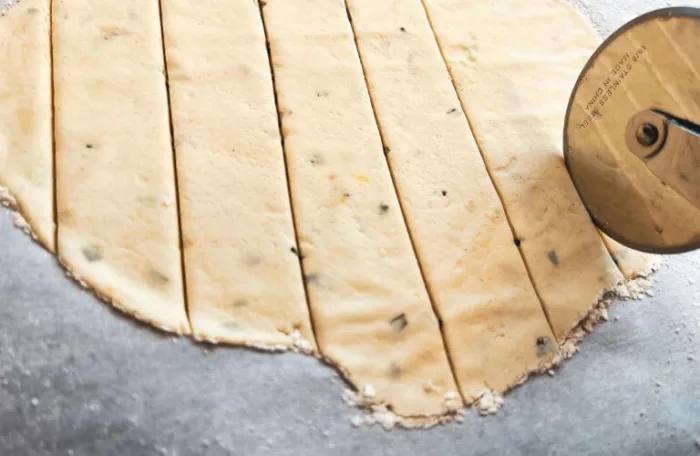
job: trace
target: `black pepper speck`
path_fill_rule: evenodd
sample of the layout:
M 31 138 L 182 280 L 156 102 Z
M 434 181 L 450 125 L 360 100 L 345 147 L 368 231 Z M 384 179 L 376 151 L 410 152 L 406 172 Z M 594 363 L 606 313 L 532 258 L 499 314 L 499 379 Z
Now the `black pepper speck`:
M 559 260 L 557 255 L 555 251 L 553 250 L 551 250 L 547 252 L 547 256 L 549 260 L 553 265 L 558 266 L 559 264 Z
M 442 193 L 442 196 L 447 196 L 447 191 L 444 190 L 440 193 Z
M 398 333 L 403 331 L 407 326 L 408 322 L 405 313 L 401 313 L 390 320 L 389 323 L 394 331 Z
M 293 254 L 295 254 L 298 258 L 303 260 L 304 258 L 304 256 L 298 251 L 296 247 L 291 247 L 290 250 Z
M 387 204 L 382 203 L 379 207 L 382 214 L 386 213 L 389 211 L 389 207 Z

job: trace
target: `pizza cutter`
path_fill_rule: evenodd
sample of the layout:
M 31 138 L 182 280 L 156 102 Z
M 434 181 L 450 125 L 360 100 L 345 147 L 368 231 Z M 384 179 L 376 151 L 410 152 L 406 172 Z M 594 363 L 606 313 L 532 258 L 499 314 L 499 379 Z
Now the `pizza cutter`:
M 602 232 L 622 244 L 637 250 L 652 253 L 680 253 L 700 248 L 700 8 L 675 7 L 656 10 L 638 17 L 617 30 L 595 52 L 584 67 L 571 95 L 566 115 L 564 133 L 564 154 L 566 165 L 577 191 L 594 222 Z

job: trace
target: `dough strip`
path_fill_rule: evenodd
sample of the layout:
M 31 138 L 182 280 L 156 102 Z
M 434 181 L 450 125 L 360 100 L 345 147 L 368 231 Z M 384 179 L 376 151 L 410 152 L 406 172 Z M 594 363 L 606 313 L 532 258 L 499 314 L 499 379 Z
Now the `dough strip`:
M 163 3 L 164 42 L 169 73 L 175 152 L 177 157 L 187 290 L 194 335 L 199 339 L 272 348 L 290 348 L 305 342 L 307 350 L 315 347 L 299 264 L 275 103 L 264 32 L 257 3 L 247 0 L 208 0 L 195 3 L 188 0 L 169 0 Z
M 0 202 L 17 209 L 29 225 L 17 219 L 29 231 L 51 252 L 55 252 L 55 241 L 52 115 L 50 6 L 48 0 L 26 0 L 14 6 L 0 18 L 0 59 L 3 69 L 0 79 L 0 188 Z
M 516 0 L 499 0 L 488 2 L 464 2 L 453 0 L 423 0 L 425 10 L 486 164 L 500 193 L 525 261 L 558 340 L 562 341 L 605 293 L 614 290 L 624 279 L 581 203 L 564 166 L 561 149 L 561 137 L 566 102 L 577 75 L 595 44 L 588 26 L 580 22 L 569 5 L 548 0 L 530 0 L 526 6 Z
M 53 25 L 57 211 L 59 258 L 69 271 L 106 300 L 128 313 L 167 330 L 183 333 L 190 333 L 184 302 L 172 150 L 169 127 L 169 113 L 163 63 L 158 0 L 106 0 L 95 3 L 91 0 L 72 0 L 54 3 Z

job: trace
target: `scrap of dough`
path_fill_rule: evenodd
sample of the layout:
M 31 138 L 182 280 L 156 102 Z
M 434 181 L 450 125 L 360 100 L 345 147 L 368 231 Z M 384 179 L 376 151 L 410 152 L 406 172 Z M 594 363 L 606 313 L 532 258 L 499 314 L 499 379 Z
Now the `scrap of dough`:
M 460 388 L 467 402 L 476 401 L 489 387 L 504 392 L 530 372 L 552 363 L 558 348 L 513 237 L 501 203 L 488 175 L 440 53 L 420 0 L 348 0 L 358 46 L 391 167 L 424 274 L 443 323 L 442 327 Z
M 544 304 L 557 339 L 561 341 L 601 297 L 604 292 L 614 289 L 623 279 L 581 202 L 565 167 L 562 155 L 562 134 L 567 102 L 576 79 L 595 46 L 595 34 L 570 5 L 550 0 L 529 0 L 526 6 L 519 0 L 495 0 L 487 2 L 467 2 L 460 0 L 423 0 L 478 142 L 505 205 L 536 287 Z
M 450 409 L 443 396 L 456 390 L 437 320 L 433 312 L 410 241 L 386 162 L 343 0 L 266 0 L 263 12 L 267 25 L 294 206 L 310 303 L 320 351 L 333 362 L 341 366 L 351 382 L 374 399 L 390 404 L 397 414 L 405 416 L 442 414 Z M 424 388 L 429 379 L 436 388 Z
M 0 60 L 2 67 L 0 83 L 0 198 L 2 198 L 2 186 L 11 189 L 18 208 L 31 225 L 39 241 L 50 251 L 55 251 L 55 231 L 53 209 L 53 171 L 50 28 L 50 9 L 48 0 L 26 0 L 13 7 L 12 11 L 0 19 Z
M 159 18 L 158 2 L 137 0 L 72 0 L 54 2 L 53 22 L 58 255 L 71 271 L 127 312 L 163 328 L 182 333 L 189 332 L 183 294 L 175 186 Z
M 207 0 L 194 3 L 189 0 L 163 1 L 163 23 L 176 154 L 189 314 L 195 338 L 267 346 L 294 346 L 294 331 L 312 344 L 313 336 L 298 257 L 269 63 L 258 3 L 248 0 Z

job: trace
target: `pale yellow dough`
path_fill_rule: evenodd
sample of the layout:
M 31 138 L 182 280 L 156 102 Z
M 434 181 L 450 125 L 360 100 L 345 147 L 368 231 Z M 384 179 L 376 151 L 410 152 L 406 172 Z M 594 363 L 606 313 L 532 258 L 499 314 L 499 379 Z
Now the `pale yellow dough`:
M 465 402 L 492 413 L 501 405 L 500 394 L 571 354 L 582 329 L 573 330 L 608 293 L 626 294 L 624 282 L 652 271 L 656 258 L 627 249 L 597 231 L 581 203 L 563 164 L 561 138 L 567 101 L 579 71 L 600 40 L 573 7 L 555 0 L 162 0 L 54 0 L 52 21 L 49 0 L 24 0 L 0 20 L 0 59 L 7 70 L 0 73 L 0 198 L 17 205 L 39 239 L 81 283 L 126 312 L 159 327 L 207 341 L 313 353 L 335 365 L 359 392 L 353 400 L 389 421 L 418 427 L 456 417 Z M 604 312 L 587 318 L 584 329 Z
M 310 344 L 314 341 L 303 287 L 286 181 L 285 169 L 264 32 L 256 2 L 237 0 L 212 0 L 201 2 L 186 0 L 163 1 L 163 19 L 180 193 L 180 202 L 189 313 L 195 337 L 235 343 L 289 347 L 295 345 L 294 330 Z
M 72 272 L 125 310 L 166 329 L 184 333 L 190 332 L 184 301 L 179 246 L 177 205 L 160 29 L 158 4 L 154 1 L 132 0 L 54 0 L 53 16 L 54 77 L 58 254 Z
M 0 127 L 0 200 L 6 199 L 9 204 L 9 196 L 3 188 L 11 190 L 16 204 L 30 224 L 39 241 L 53 252 L 55 248 L 53 202 L 54 198 L 52 136 L 50 21 L 49 0 L 26 0 L 13 7 L 12 14 L 0 19 Z

